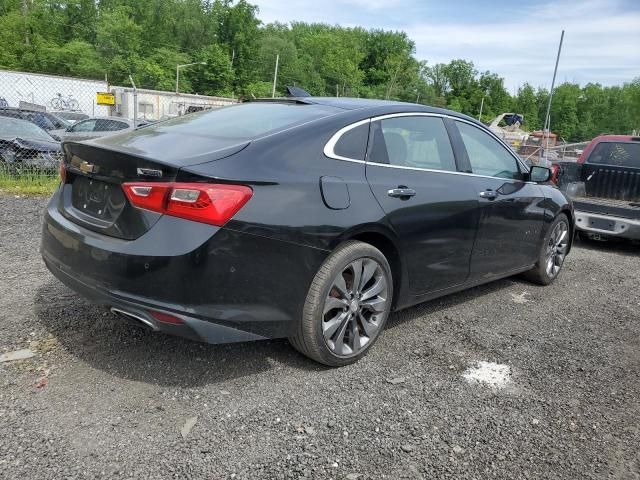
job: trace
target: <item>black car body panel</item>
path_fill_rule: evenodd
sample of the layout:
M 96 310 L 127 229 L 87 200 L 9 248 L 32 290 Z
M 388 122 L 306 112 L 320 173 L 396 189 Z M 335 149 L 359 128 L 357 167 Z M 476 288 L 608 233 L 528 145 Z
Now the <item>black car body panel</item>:
M 68 179 L 46 208 L 41 249 L 48 268 L 62 281 L 100 304 L 142 316 L 161 331 L 212 342 L 289 336 L 299 320 L 309 287 L 318 269 L 338 244 L 349 239 L 367 240 L 382 250 L 390 262 L 394 276 L 395 309 L 531 268 L 549 224 L 561 210 L 572 216 L 571 203 L 555 188 L 526 181 L 489 178 L 464 172 L 459 146 L 455 146 L 457 169 L 454 173 L 387 168 L 361 159 L 341 159 L 326 155 L 326 147 L 338 131 L 379 116 L 411 112 L 455 118 L 486 128 L 466 116 L 412 104 L 351 99 L 342 100 L 308 97 L 286 101 L 299 103 L 300 107 L 322 105 L 323 113 L 309 120 L 236 142 L 174 132 L 162 123 L 138 131 L 80 144 L 64 143 Z M 123 182 L 143 180 L 247 185 L 252 189 L 252 197 L 224 226 L 217 227 L 134 208 L 117 190 Z M 85 182 L 95 182 L 100 188 L 113 189 L 108 195 L 117 210 L 108 216 L 84 201 L 95 193 Z M 161 324 L 148 315 L 151 310 L 175 314 L 186 322 L 180 327 Z M 416 190 L 416 195 L 407 199 L 389 197 L 387 191 L 405 184 Z M 481 202 L 477 191 L 488 188 L 502 191 L 500 200 Z M 84 181 L 86 196 L 74 201 L 74 183 Z M 139 168 L 162 171 L 161 179 L 142 175 Z

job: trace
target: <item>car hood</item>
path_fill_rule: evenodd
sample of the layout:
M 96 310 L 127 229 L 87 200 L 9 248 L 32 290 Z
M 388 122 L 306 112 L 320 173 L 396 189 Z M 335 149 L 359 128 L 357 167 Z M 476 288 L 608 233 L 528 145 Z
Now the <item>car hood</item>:
M 22 148 L 46 152 L 56 152 L 61 151 L 61 146 L 59 142 L 53 141 L 44 141 L 40 140 L 30 139 L 19 137 L 0 137 L 0 141 L 10 142 Z
M 179 132 L 164 131 L 160 129 L 148 129 L 143 127 L 139 129 L 83 142 L 99 147 L 148 159 L 177 167 L 183 167 L 220 159 L 230 156 L 244 149 L 251 142 L 246 140 L 213 137 Z

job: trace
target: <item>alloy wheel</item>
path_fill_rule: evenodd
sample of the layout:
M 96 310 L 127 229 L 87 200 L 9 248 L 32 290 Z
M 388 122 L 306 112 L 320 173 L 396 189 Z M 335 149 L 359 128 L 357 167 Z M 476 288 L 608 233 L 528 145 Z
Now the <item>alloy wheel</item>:
M 569 230 L 568 226 L 564 221 L 560 221 L 555 226 L 550 236 L 547 246 L 546 273 L 550 278 L 554 278 L 559 272 L 563 264 L 569 244 Z
M 383 323 L 388 309 L 389 301 L 389 280 L 383 267 L 375 260 L 371 258 L 360 258 L 348 264 L 334 279 L 324 303 L 322 321 L 322 330 L 325 341 L 330 350 L 336 355 L 344 357 L 350 357 L 356 355 L 376 338 Z

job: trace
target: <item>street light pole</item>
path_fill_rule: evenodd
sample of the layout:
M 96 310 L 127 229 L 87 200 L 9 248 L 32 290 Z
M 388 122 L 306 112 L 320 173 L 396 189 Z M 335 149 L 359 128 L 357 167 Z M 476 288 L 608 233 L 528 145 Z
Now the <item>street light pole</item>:
M 206 65 L 206 62 L 196 62 L 192 63 L 179 65 L 176 66 L 176 94 L 180 93 L 179 92 L 179 72 L 181 68 L 184 68 L 189 66 L 198 65 Z

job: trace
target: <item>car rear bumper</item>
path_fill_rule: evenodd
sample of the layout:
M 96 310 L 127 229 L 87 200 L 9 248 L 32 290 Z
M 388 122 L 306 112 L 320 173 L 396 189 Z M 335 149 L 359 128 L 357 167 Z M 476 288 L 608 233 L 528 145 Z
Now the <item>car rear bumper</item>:
M 327 253 L 322 250 L 166 216 L 154 224 L 147 233 L 134 240 L 121 240 L 90 231 L 70 221 L 58 212 L 57 192 L 47 208 L 43 225 L 41 251 L 46 266 L 62 282 L 91 301 L 123 313 L 155 330 L 211 343 L 223 343 L 281 337 L 291 334 L 300 316 L 309 285 Z M 172 315 L 182 321 L 182 326 L 159 322 L 150 312 L 158 312 Z
M 579 231 L 606 236 L 612 236 L 631 239 L 640 239 L 640 221 L 632 219 L 592 213 L 575 210 L 575 223 L 576 227 Z

